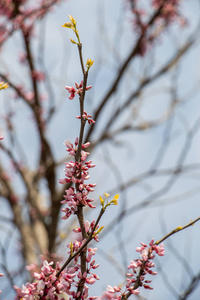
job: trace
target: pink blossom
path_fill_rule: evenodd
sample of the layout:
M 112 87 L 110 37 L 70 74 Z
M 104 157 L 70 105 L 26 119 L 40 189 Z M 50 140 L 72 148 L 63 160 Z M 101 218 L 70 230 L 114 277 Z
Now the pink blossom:
M 68 90 L 70 94 L 69 99 L 72 100 L 73 100 L 74 96 L 75 98 L 76 91 L 74 87 L 66 86 L 65 85 L 65 89 L 67 89 Z
M 131 291 L 132 294 L 137 295 L 139 294 L 139 287 L 138 289 L 132 290 Z
M 156 253 L 160 256 L 164 256 L 165 254 L 164 245 L 162 242 L 160 246 L 154 246 Z
M 65 141 L 64 144 L 67 148 L 67 150 L 69 153 L 69 155 L 74 156 L 76 151 L 77 150 L 73 148 L 73 144 L 69 141 Z
M 138 265 L 136 261 L 131 260 L 130 262 L 130 266 L 129 264 L 128 269 L 134 269 L 138 267 Z
M 92 85 L 88 86 L 87 85 L 86 90 L 88 90 L 92 88 Z
M 74 87 L 66 86 L 65 85 L 65 89 L 67 89 L 70 94 L 69 99 L 72 100 L 73 100 L 73 99 L 77 93 L 79 95 L 82 93 L 83 89 L 83 82 L 82 80 L 80 84 L 76 83 L 75 82 L 76 90 Z M 86 87 L 86 90 L 88 90 L 92 88 L 91 84 L 90 86 Z
M 143 260 L 146 261 L 148 260 L 148 250 L 146 249 L 144 249 L 141 254 Z
M 88 148 L 90 145 L 90 143 L 88 142 L 84 144 L 82 144 L 81 148 L 82 146 L 82 149 Z
M 90 284 L 90 285 L 94 284 L 96 280 L 95 280 L 94 276 L 90 275 L 92 276 L 88 277 L 85 279 L 86 283 Z
M 41 271 L 43 271 L 45 275 L 49 275 L 47 274 L 51 273 L 51 268 L 52 270 L 51 265 L 53 265 L 53 262 L 48 263 L 46 260 L 43 262 L 43 268 L 42 266 Z
M 88 255 L 86 259 L 87 262 L 90 262 L 92 258 L 93 255 L 95 255 L 95 253 L 97 249 L 98 248 L 90 248 L 86 251 L 88 251 Z

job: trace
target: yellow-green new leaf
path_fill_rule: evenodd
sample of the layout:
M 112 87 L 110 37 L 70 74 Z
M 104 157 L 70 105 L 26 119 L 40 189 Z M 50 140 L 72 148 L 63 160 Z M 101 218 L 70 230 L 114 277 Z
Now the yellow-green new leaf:
M 104 202 L 105 202 L 103 198 L 100 196 L 99 196 L 102 207 L 104 207 Z
M 67 28 L 72 28 L 72 26 L 73 26 L 71 22 L 68 22 L 63 25 L 61 26 Z
M 1 90 L 5 89 L 9 87 L 9 84 L 8 83 L 0 82 L 0 90 Z
M 76 19 L 75 19 L 70 15 L 68 15 L 69 18 L 72 24 L 76 25 Z
M 110 200 L 110 205 L 118 205 L 118 201 L 119 195 L 120 194 L 115 195 L 111 201 Z
M 106 198 L 110 196 L 110 194 L 106 193 L 104 193 L 104 194 Z
M 71 257 L 73 254 L 73 244 L 71 240 L 70 245 Z
M 93 234 L 93 238 L 94 237 L 98 234 L 103 230 L 104 226 L 102 226 Z

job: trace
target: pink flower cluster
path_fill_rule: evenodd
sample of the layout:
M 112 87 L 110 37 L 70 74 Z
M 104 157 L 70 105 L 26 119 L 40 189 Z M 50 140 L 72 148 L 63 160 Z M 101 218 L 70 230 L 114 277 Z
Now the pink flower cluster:
M 151 270 L 155 265 L 152 261 L 155 257 L 154 252 L 160 256 L 164 256 L 165 252 L 164 249 L 164 245 L 162 244 L 158 246 L 154 244 L 153 238 L 149 244 L 150 248 L 145 244 L 141 242 L 141 247 L 137 247 L 135 251 L 140 252 L 141 256 L 141 259 L 138 259 L 130 262 L 130 264 L 127 269 L 132 269 L 133 272 L 126 275 L 130 278 L 127 279 L 128 282 L 126 286 L 127 290 L 132 292 L 134 288 L 134 285 L 136 282 L 138 275 L 140 276 L 139 279 L 140 283 L 139 285 L 144 287 L 146 289 L 153 289 L 147 284 L 151 283 L 151 280 L 145 280 L 145 276 L 146 274 L 155 275 L 158 273 Z M 139 274 L 137 271 L 139 267 Z
M 67 89 L 70 94 L 69 99 L 72 100 L 73 100 L 76 94 L 80 95 L 82 93 L 83 89 L 83 79 L 80 84 L 76 83 L 75 82 L 76 90 L 74 87 L 66 86 L 65 85 L 65 89 Z M 88 86 L 87 85 L 86 90 L 88 90 L 92 88 L 92 85 Z
M 85 250 L 87 254 L 86 257 L 87 268 L 86 269 L 87 271 L 82 274 L 81 270 L 81 266 L 79 262 L 80 252 L 73 261 L 73 266 L 61 272 L 59 276 L 57 276 L 57 273 L 60 269 L 59 263 L 56 263 L 56 270 L 51 266 L 55 263 L 52 260 L 49 264 L 47 260 L 44 261 L 40 271 L 34 263 L 26 268 L 33 272 L 33 276 L 35 279 L 34 283 L 27 283 L 20 288 L 14 285 L 17 295 L 15 300 L 35 300 L 40 299 L 63 300 L 66 298 L 62 298 L 62 294 L 65 293 L 70 296 L 69 300 L 76 299 L 80 296 L 80 292 L 77 293 L 77 288 L 80 280 L 84 280 L 84 287 L 81 299 L 95 300 L 98 297 L 92 297 L 88 298 L 88 285 L 94 284 L 100 278 L 92 271 L 99 267 L 99 264 L 96 264 L 93 258 L 96 252 L 97 248 L 89 248 Z M 68 254 L 71 255 L 75 254 L 80 248 L 84 243 L 86 241 L 81 239 L 80 241 L 76 240 L 72 243 L 66 246 L 69 248 Z M 88 235 L 94 227 L 95 223 L 95 219 L 91 222 L 93 223 L 85 222 L 85 228 Z M 73 231 L 77 233 L 81 232 L 79 227 Z M 98 241 L 98 236 L 96 240 Z
M 90 125 L 95 123 L 96 122 L 92 119 L 92 115 L 88 115 L 86 111 L 84 109 L 84 114 L 82 116 L 83 119 L 89 122 L 87 123 Z M 75 118 L 80 119 L 81 119 L 81 116 L 78 116 Z
M 129 293 L 135 295 L 139 294 L 139 286 L 143 286 L 146 289 L 154 289 L 148 285 L 151 283 L 151 280 L 145 280 L 145 276 L 148 274 L 152 275 L 156 275 L 157 273 L 150 270 L 154 267 L 154 263 L 152 261 L 155 257 L 154 252 L 160 256 L 163 256 L 165 253 L 163 243 L 159 246 L 154 244 L 153 238 L 149 244 L 150 248 L 145 244 L 141 242 L 141 247 L 137 247 L 135 251 L 140 252 L 141 258 L 130 262 L 128 269 L 132 269 L 132 273 L 127 273 L 127 282 L 125 291 L 123 293 L 121 287 L 113 286 L 115 287 L 109 286 L 107 287 L 107 291 L 103 293 L 99 300 L 106 300 L 113 299 L 120 300 L 122 296 Z
M 57 278 L 56 274 L 60 269 L 59 263 L 56 264 L 56 269 L 52 268 L 53 262 L 48 263 L 45 259 L 40 273 L 34 272 L 34 276 L 35 280 L 34 283 L 27 283 L 20 288 L 16 286 L 14 286 L 17 294 L 15 300 L 35 300 L 40 299 L 63 300 L 66 298 L 62 298 L 61 294 L 65 293 L 70 296 L 69 300 L 76 299 L 80 296 L 80 292 L 76 293 L 75 289 L 76 290 L 78 286 L 78 282 L 82 279 L 85 281 L 83 293 L 81 299 L 95 299 L 98 297 L 92 297 L 88 298 L 88 292 L 89 288 L 86 284 L 93 285 L 97 279 L 99 281 L 99 277 L 94 273 L 92 271 L 98 268 L 99 264 L 95 264 L 95 259 L 92 259 L 96 252 L 97 248 L 88 248 L 87 251 L 87 255 L 86 259 L 87 265 L 87 271 L 83 275 L 81 272 L 81 266 L 78 262 L 78 255 L 74 261 L 74 266 L 69 268 L 66 270 L 61 272 L 60 276 Z M 75 241 L 72 246 L 68 244 L 68 248 L 70 248 L 69 254 L 75 253 L 81 247 L 84 242 L 84 240 L 81 242 Z M 87 277 L 88 273 L 91 276 Z
M 155 266 L 152 261 L 155 257 L 155 253 L 162 257 L 165 253 L 163 243 L 159 246 L 154 244 L 154 240 L 152 239 L 148 246 L 141 242 L 141 247 L 137 247 L 136 251 L 140 253 L 141 258 L 130 262 L 128 269 L 132 269 L 132 273 L 127 274 L 127 282 L 125 291 L 122 291 L 122 288 L 117 286 L 108 286 L 106 290 L 101 297 L 88 297 L 88 288 L 87 284 L 92 285 L 100 278 L 92 271 L 99 267 L 99 264 L 95 264 L 95 259 L 92 258 L 95 255 L 97 248 L 89 248 L 84 251 L 88 252 L 86 256 L 87 270 L 83 275 L 81 272 L 81 266 L 79 263 L 80 252 L 74 259 L 74 266 L 62 271 L 58 277 L 56 275 L 60 268 L 59 263 L 56 264 L 56 269 L 52 268 L 53 262 L 48 263 L 45 259 L 40 273 L 34 272 L 35 283 L 27 283 L 20 288 L 15 286 L 15 289 L 17 293 L 16 300 L 34 300 L 41 299 L 62 300 L 66 299 L 61 297 L 63 292 L 70 296 L 69 300 L 76 299 L 80 296 L 80 292 L 76 292 L 80 280 L 84 280 L 84 287 L 81 299 L 85 299 L 92 300 L 96 299 L 101 300 L 120 300 L 122 296 L 130 294 L 136 295 L 139 294 L 139 287 L 142 286 L 146 289 L 153 289 L 149 286 L 150 280 L 145 280 L 145 276 L 148 274 L 152 275 L 156 275 L 157 273 L 151 270 Z M 78 241 L 76 240 L 67 246 L 69 249 L 69 255 L 75 254 L 80 248 L 84 244 L 85 240 Z M 87 220 L 85 223 L 86 232 L 89 233 L 94 228 L 95 220 L 90 224 Z M 76 228 L 74 232 L 79 233 L 81 228 Z M 0 276 L 4 276 L 1 273 Z
M 94 273 L 91 271 L 97 269 L 99 266 L 99 264 L 95 264 L 95 259 L 92 259 L 95 254 L 96 254 L 97 248 L 89 248 L 87 249 L 86 250 L 87 254 L 86 258 L 87 268 L 87 273 L 86 271 L 83 275 L 81 272 L 81 266 L 78 262 L 78 257 L 79 259 L 80 253 L 74 260 L 74 264 L 77 268 L 77 276 L 79 282 L 82 278 L 86 283 L 91 285 L 95 283 L 96 280 L 99 280 L 99 277 Z M 85 240 L 85 239 L 81 241 L 79 241 L 75 240 L 71 246 L 71 244 L 67 246 L 70 250 L 68 253 L 71 254 L 76 253 L 83 244 L 84 244 Z M 85 294 L 86 298 L 85 297 L 82 299 L 86 299 L 88 296 L 88 289 L 87 285 L 84 285 Z M 88 273 L 91 276 L 87 277 Z M 87 297 L 86 295 L 87 293 Z
M 15 299 L 18 300 L 35 300 L 40 299 L 63 300 L 65 299 L 58 296 L 64 292 L 71 296 L 71 288 L 74 282 L 74 278 L 76 275 L 77 267 L 68 268 L 66 271 L 61 272 L 59 279 L 56 277 L 56 273 L 61 269 L 58 262 L 55 270 L 52 266 L 53 262 L 48 263 L 47 261 L 44 261 L 40 273 L 34 273 L 35 283 L 27 283 L 20 288 L 14 285 L 17 295 Z
M 76 187 L 71 187 L 65 191 L 64 200 L 60 202 L 69 206 L 61 210 L 66 214 L 61 219 L 67 219 L 70 215 L 75 213 L 77 210 L 77 206 L 80 204 L 84 206 L 88 206 L 91 208 L 96 208 L 92 203 L 95 199 L 88 199 L 88 193 L 94 191 L 95 184 L 87 184 L 84 182 L 90 178 L 88 170 L 96 166 L 90 161 L 85 161 L 89 153 L 82 150 L 89 147 L 90 143 L 82 144 L 81 157 L 81 162 L 70 161 L 65 163 L 65 178 L 58 181 L 62 184 L 74 183 Z M 71 142 L 64 142 L 70 155 L 75 156 L 77 149 L 78 141 L 78 137 L 75 142 L 75 148 Z

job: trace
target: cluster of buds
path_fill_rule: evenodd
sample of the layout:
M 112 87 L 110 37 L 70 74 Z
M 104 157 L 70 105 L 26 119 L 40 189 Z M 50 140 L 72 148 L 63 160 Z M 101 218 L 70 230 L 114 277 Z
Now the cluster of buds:
M 96 122 L 92 119 L 92 115 L 88 115 L 86 111 L 84 109 L 84 114 L 82 116 L 83 119 L 88 122 L 89 125 L 93 124 Z M 76 116 L 77 119 L 81 119 L 81 116 Z
M 115 286 L 113 287 L 108 285 L 107 289 L 100 298 L 100 300 L 108 300 L 112 299 L 119 300 L 124 296 L 133 294 L 134 295 L 138 295 L 140 291 L 139 292 L 139 287 L 142 286 L 146 289 L 154 289 L 148 285 L 151 283 L 151 280 L 145 280 L 145 276 L 148 274 L 152 275 L 156 275 L 157 273 L 150 270 L 154 267 L 154 263 L 152 261 L 155 257 L 154 253 L 159 254 L 157 255 L 162 256 L 165 254 L 164 247 L 163 243 L 159 246 L 155 244 L 153 238 L 149 244 L 149 247 L 145 244 L 141 242 L 141 247 L 137 247 L 135 251 L 140 252 L 141 258 L 130 262 L 128 269 L 132 269 L 132 273 L 127 273 L 127 281 L 126 288 L 124 292 L 122 291 L 121 287 Z
M 75 187 L 71 187 L 65 191 L 66 193 L 64 196 L 65 200 L 61 201 L 62 204 L 66 204 L 69 206 L 61 210 L 66 214 L 61 219 L 67 219 L 70 215 L 76 213 L 78 205 L 87 206 L 91 208 L 96 208 L 92 203 L 95 199 L 88 199 L 88 193 L 94 191 L 95 184 L 87 184 L 84 182 L 90 178 L 88 170 L 96 166 L 90 161 L 85 161 L 89 153 L 82 150 L 89 147 L 90 143 L 82 144 L 81 157 L 81 162 L 71 161 L 65 163 L 65 178 L 58 181 L 62 184 L 70 183 L 70 182 L 75 184 Z M 65 144 L 70 155 L 75 156 L 77 150 L 78 140 L 77 138 L 74 146 L 71 142 L 66 142 Z
M 149 274 L 151 275 L 155 275 L 158 273 L 151 270 L 155 266 L 152 261 L 155 257 L 155 253 L 159 255 L 160 256 L 164 256 L 165 252 L 163 243 L 159 246 L 155 244 L 153 238 L 149 244 L 149 247 L 145 244 L 141 242 L 141 247 L 137 247 L 135 251 L 140 252 L 140 254 L 141 258 L 130 262 L 128 269 L 132 269 L 132 273 L 127 274 L 128 278 L 127 279 L 128 282 L 126 286 L 127 290 L 131 292 L 131 293 L 135 293 L 135 292 L 134 288 L 137 281 L 139 286 L 143 286 L 146 289 L 154 289 L 148 284 L 152 282 L 150 281 L 152 280 L 145 280 L 145 275 Z
M 70 296 L 69 300 L 76 299 L 80 297 L 80 292 L 77 292 L 77 288 L 80 280 L 84 282 L 84 286 L 81 298 L 82 299 L 94 300 L 98 297 L 89 297 L 88 293 L 89 289 L 88 285 L 94 284 L 99 278 L 94 272 L 100 265 L 95 263 L 95 259 L 92 258 L 96 254 L 97 248 L 89 248 L 85 249 L 86 253 L 86 262 L 87 266 L 86 271 L 82 274 L 81 270 L 81 266 L 79 262 L 80 253 L 75 256 L 73 267 L 71 267 L 62 272 L 58 275 L 60 268 L 59 263 L 56 263 L 56 270 L 51 266 L 55 263 L 52 260 L 49 264 L 45 259 L 42 266 L 40 270 L 36 265 L 27 266 L 29 270 L 34 270 L 33 278 L 35 278 L 34 283 L 27 283 L 20 288 L 14 285 L 16 292 L 16 300 L 34 300 L 41 299 L 64 300 L 63 296 L 66 294 Z M 71 256 L 75 254 L 85 242 L 85 238 L 83 241 L 82 237 L 80 240 L 75 240 L 66 246 L 69 248 L 68 254 Z M 95 227 L 95 219 L 90 224 L 87 220 L 84 225 L 88 236 Z M 73 231 L 78 233 L 82 231 L 78 228 Z M 95 235 L 96 241 L 98 241 L 98 237 L 99 236 Z M 96 231 L 99 232 L 101 229 Z M 98 229 L 98 226 L 95 228 Z
M 76 90 L 74 87 L 66 86 L 65 85 L 65 89 L 67 89 L 70 94 L 69 99 L 72 100 L 73 100 L 76 94 L 80 95 L 82 93 L 83 89 L 83 79 L 80 84 L 76 83 L 75 82 Z M 92 85 L 88 86 L 84 89 L 87 90 L 88 90 L 92 88 Z
M 87 271 L 82 274 L 81 269 L 81 265 L 77 262 L 79 262 L 78 258 L 80 255 L 80 254 L 75 257 L 74 261 L 74 265 L 77 269 L 76 270 L 78 282 L 81 280 L 83 280 L 85 282 L 84 286 L 84 290 L 83 294 L 82 299 L 88 299 L 88 288 L 87 284 L 91 285 L 95 283 L 99 278 L 93 271 L 99 267 L 99 266 L 100 265 L 95 263 L 95 259 L 93 259 L 93 256 L 96 254 L 97 248 L 89 248 L 85 250 L 86 252 L 86 261 L 87 265 L 86 269 Z M 72 241 L 67 247 L 71 250 L 68 252 L 71 256 L 72 255 L 77 252 L 84 243 L 85 242 L 85 238 L 84 240 L 80 241 L 75 240 L 72 244 Z M 78 283 L 76 283 L 76 286 L 78 286 Z
M 137 247 L 136 251 L 140 253 L 141 258 L 130 262 L 128 269 L 132 269 L 132 273 L 127 274 L 127 282 L 125 291 L 123 292 L 121 287 L 115 286 L 108 286 L 106 290 L 101 297 L 88 297 L 88 288 L 87 284 L 92 285 L 100 278 L 92 271 L 98 268 L 99 264 L 95 264 L 95 259 L 92 258 L 95 255 L 97 248 L 90 248 L 86 249 L 86 255 L 87 271 L 82 274 L 81 270 L 81 266 L 78 262 L 79 253 L 74 260 L 74 266 L 65 270 L 60 273 L 59 277 L 55 276 L 60 269 L 59 263 L 56 264 L 56 269 L 52 268 L 53 262 L 48 263 L 45 259 L 40 273 L 34 273 L 35 283 L 28 283 L 22 286 L 22 288 L 14 287 L 17 293 L 16 300 L 25 299 L 33 300 L 40 299 L 65 300 L 61 297 L 63 292 L 70 296 L 69 300 L 76 299 L 80 296 L 80 292 L 76 293 L 75 290 L 77 288 L 79 280 L 84 280 L 84 287 L 81 299 L 85 299 L 92 300 L 97 299 L 102 300 L 111 299 L 120 300 L 121 298 L 129 293 L 135 295 L 139 294 L 139 286 L 142 286 L 146 289 L 153 289 L 149 286 L 150 280 L 145 280 L 145 276 L 148 274 L 152 275 L 156 275 L 157 273 L 150 270 L 155 266 L 152 261 L 155 257 L 155 253 L 162 257 L 165 253 L 163 243 L 159 246 L 155 244 L 153 238 L 148 246 L 141 242 L 141 247 Z M 84 243 L 85 240 L 78 241 L 76 240 L 68 245 L 70 256 L 77 252 Z M 88 234 L 94 228 L 95 220 L 90 224 L 87 220 L 85 223 L 85 229 Z M 73 231 L 76 232 L 81 232 L 79 227 Z M 0 276 L 4 276 L 1 273 Z
M 43 299 L 60 300 L 64 300 L 64 298 L 57 296 L 62 294 L 63 292 L 69 294 L 67 295 L 72 295 L 71 288 L 74 283 L 74 279 L 73 279 L 76 275 L 77 267 L 69 268 L 61 273 L 59 278 L 56 277 L 57 272 L 61 269 L 58 262 L 55 270 L 52 266 L 53 262 L 48 263 L 47 261 L 44 261 L 40 273 L 34 273 L 35 282 L 31 283 L 27 283 L 20 288 L 15 286 L 14 287 L 16 291 L 17 295 L 15 299 L 18 300 L 24 299 L 32 300 Z

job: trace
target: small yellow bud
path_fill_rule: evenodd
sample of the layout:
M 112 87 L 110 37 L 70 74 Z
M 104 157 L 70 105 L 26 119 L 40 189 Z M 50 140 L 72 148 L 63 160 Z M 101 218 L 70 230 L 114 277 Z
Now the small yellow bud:
M 70 41 L 74 44 L 77 44 L 77 42 L 76 42 L 72 39 L 70 37 Z
M 99 196 L 102 207 L 104 207 L 104 202 L 105 202 L 103 198 L 100 196 Z
M 179 226 L 175 229 L 175 231 L 179 231 L 183 228 L 180 226 Z
M 93 61 L 90 59 L 88 59 L 86 63 L 86 66 L 88 70 L 91 68 L 94 62 L 95 61 Z

